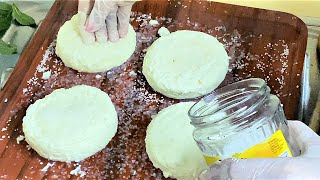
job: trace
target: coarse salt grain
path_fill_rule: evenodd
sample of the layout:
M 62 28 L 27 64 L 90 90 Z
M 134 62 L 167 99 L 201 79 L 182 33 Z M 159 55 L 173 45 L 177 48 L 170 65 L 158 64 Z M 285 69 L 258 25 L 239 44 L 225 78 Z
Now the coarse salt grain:
M 170 34 L 170 31 L 165 27 L 161 27 L 158 31 L 158 33 L 161 37 L 166 36 Z
M 42 172 L 46 172 L 50 167 L 54 166 L 55 163 L 54 162 L 52 163 L 48 162 L 46 166 L 41 169 Z
M 25 87 L 22 92 L 24 93 L 22 94 L 26 94 L 28 91 L 27 87 L 26 89 Z
M 132 76 L 136 76 L 137 75 L 135 71 L 131 70 L 133 71 L 130 71 L 129 75 Z
M 51 71 L 49 70 L 45 72 L 44 72 L 42 76 L 42 79 L 46 80 L 50 78 L 51 74 Z
M 86 175 L 86 172 L 81 170 L 81 165 L 78 165 L 75 169 L 70 172 L 70 175 L 80 175 L 80 177 L 82 177 Z
M 16 138 L 17 144 L 21 144 L 19 143 L 24 140 L 25 137 L 22 135 L 20 135 Z

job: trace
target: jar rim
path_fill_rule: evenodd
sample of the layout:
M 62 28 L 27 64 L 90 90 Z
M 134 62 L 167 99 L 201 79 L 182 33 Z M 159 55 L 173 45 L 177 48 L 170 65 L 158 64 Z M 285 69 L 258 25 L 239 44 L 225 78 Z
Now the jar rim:
M 191 123 L 194 124 L 194 122 L 193 121 L 197 119 L 201 119 L 212 115 L 220 111 L 218 110 L 214 111 L 203 115 L 204 114 L 197 112 L 202 108 L 207 105 L 213 102 L 212 106 L 214 104 L 215 96 L 220 95 L 228 95 L 228 92 L 230 92 L 230 89 L 235 90 L 240 90 L 246 87 L 246 85 L 252 85 L 257 88 L 255 92 L 251 94 L 242 101 L 245 101 L 253 96 L 257 95 L 260 92 L 267 88 L 266 82 L 263 79 L 259 78 L 250 78 L 248 79 L 247 79 L 235 82 L 215 90 L 211 93 L 207 95 L 202 98 L 191 107 L 188 112 L 188 116 L 190 117 L 192 121 Z

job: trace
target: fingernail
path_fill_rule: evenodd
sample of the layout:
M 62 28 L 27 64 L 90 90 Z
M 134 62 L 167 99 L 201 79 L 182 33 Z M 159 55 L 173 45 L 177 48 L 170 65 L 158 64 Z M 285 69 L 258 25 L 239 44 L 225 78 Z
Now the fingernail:
M 95 39 L 94 35 L 88 34 L 83 34 L 81 38 L 83 42 L 83 43 L 88 44 L 94 44 L 95 43 Z
M 119 34 L 120 38 L 124 38 L 128 33 L 128 31 L 119 31 Z
M 119 37 L 111 37 L 108 39 L 112 42 L 116 42 L 119 41 Z
M 85 29 L 87 32 L 91 32 L 91 33 L 95 32 L 100 29 L 99 25 L 96 24 L 99 22 L 92 20 L 92 18 L 93 17 L 89 16 L 86 21 L 85 25 Z
M 109 35 L 109 41 L 113 42 L 117 42 L 120 38 L 119 39 L 119 34 L 117 33 L 113 33 Z
M 108 41 L 108 37 L 106 36 L 104 32 L 96 32 L 96 36 L 97 42 L 102 43 L 106 43 Z
M 86 23 L 85 28 L 86 31 L 92 33 L 96 31 L 96 27 L 95 26 L 88 23 Z

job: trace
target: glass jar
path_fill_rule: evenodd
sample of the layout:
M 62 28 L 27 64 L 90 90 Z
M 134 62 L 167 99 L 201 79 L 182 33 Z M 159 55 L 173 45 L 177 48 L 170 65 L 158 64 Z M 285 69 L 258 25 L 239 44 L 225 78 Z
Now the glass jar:
M 279 151 L 279 147 L 274 146 L 287 145 L 287 150 L 275 156 L 278 157 L 291 157 L 299 154 L 296 150 L 295 144 L 289 134 L 287 122 L 279 99 L 274 95 L 270 94 L 270 89 L 266 84 L 264 80 L 257 78 L 252 78 L 231 84 L 215 91 L 211 94 L 205 97 L 195 104 L 189 111 L 189 116 L 191 120 L 191 124 L 195 127 L 193 134 L 195 140 L 198 146 L 204 154 L 208 164 L 209 165 L 217 160 L 240 156 L 235 156 L 248 151 L 244 157 L 274 157 L 274 155 L 267 154 L 258 150 L 266 151 L 268 147 L 272 151 Z M 275 136 L 275 132 L 279 132 L 283 139 L 281 142 L 270 138 Z M 262 143 L 266 146 L 261 146 Z

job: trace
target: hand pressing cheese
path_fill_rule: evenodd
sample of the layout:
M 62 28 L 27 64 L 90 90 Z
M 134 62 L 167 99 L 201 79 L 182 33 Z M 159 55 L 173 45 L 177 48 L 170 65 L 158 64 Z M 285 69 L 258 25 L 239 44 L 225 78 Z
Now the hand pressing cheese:
M 100 41 L 106 41 L 117 42 L 120 38 L 124 38 L 128 33 L 129 20 L 132 6 L 135 2 L 135 0 L 112 0 L 114 1 L 106 0 L 94 0 L 96 1 L 88 0 L 80 0 L 78 6 L 78 11 L 80 15 L 81 20 L 80 27 L 81 36 L 85 43 L 93 43 L 95 40 Z M 91 10 L 92 4 L 93 6 Z
M 81 38 L 81 29 L 79 29 L 79 23 L 81 23 L 81 18 L 80 14 L 76 14 L 60 28 L 57 38 L 56 53 L 67 67 L 70 67 L 78 71 L 91 73 L 102 72 L 107 71 L 115 67 L 120 65 L 130 58 L 135 50 L 136 44 L 136 33 L 131 25 L 128 26 L 128 34 L 123 38 L 116 42 L 95 42 L 92 44 L 84 43 Z

